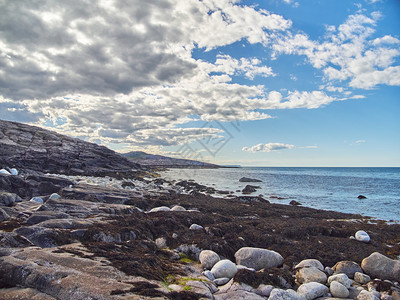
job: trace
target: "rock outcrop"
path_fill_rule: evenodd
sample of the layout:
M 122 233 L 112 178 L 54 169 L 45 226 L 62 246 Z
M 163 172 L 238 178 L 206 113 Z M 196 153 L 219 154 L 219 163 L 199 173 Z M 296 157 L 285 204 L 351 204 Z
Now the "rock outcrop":
M 16 168 L 18 170 L 34 171 L 42 173 L 70 174 L 79 175 L 92 175 L 101 176 L 114 174 L 113 176 L 127 177 L 132 170 L 141 170 L 140 165 L 120 156 L 115 152 L 105 147 L 78 139 L 72 138 L 41 128 L 20 123 L 6 121 L 0 120 L 0 167 Z

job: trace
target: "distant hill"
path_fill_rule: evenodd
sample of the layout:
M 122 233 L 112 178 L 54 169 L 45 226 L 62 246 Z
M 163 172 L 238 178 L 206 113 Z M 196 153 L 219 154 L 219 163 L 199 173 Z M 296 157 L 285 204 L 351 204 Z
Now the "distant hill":
M 48 173 L 75 175 L 101 176 L 118 174 L 132 175 L 138 170 L 143 170 L 140 165 L 120 156 L 114 151 L 102 146 L 75 138 L 68 137 L 49 130 L 21 123 L 0 120 L 0 169 L 5 168 L 16 168 L 20 170 Z
M 133 162 L 137 163 L 144 166 L 155 167 L 178 168 L 218 168 L 218 165 L 192 160 L 184 159 L 173 158 L 160 155 L 156 155 L 150 154 L 140 151 L 134 151 L 126 153 L 120 154 L 120 155 L 128 159 Z

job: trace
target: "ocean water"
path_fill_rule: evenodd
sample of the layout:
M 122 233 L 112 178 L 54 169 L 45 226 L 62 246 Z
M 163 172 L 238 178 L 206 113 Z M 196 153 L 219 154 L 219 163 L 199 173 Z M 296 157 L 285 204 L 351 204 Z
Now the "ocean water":
M 214 187 L 219 190 L 226 190 L 233 191 L 238 195 L 242 194 L 236 190 L 242 190 L 246 184 L 261 186 L 254 195 L 262 195 L 271 202 L 276 203 L 288 204 L 291 200 L 295 200 L 307 207 L 359 214 L 389 221 L 400 222 L 400 168 L 317 168 L 311 167 L 307 168 L 301 167 L 243 167 L 241 168 L 199 169 L 171 169 L 161 172 L 162 177 L 172 180 L 185 180 L 192 179 L 201 184 Z M 238 181 L 242 177 L 249 177 L 263 181 L 258 183 L 242 183 Z M 367 199 L 358 199 L 357 195 L 365 195 Z M 283 199 L 270 198 L 272 195 Z

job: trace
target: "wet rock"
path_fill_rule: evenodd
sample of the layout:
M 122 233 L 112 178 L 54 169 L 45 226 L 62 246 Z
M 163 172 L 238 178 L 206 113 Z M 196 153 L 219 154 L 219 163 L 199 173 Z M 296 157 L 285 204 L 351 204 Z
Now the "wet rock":
M 10 207 L 14 205 L 15 203 L 19 202 L 23 201 L 22 200 L 17 194 L 0 191 L 0 206 L 6 206 Z
M 262 182 L 262 180 L 249 178 L 247 177 L 243 177 L 239 179 L 239 182 Z
M 307 300 L 311 300 L 316 298 L 321 297 L 328 293 L 329 291 L 328 287 L 320 283 L 314 282 L 309 282 L 311 283 L 306 283 L 301 285 L 298 289 L 297 291 L 300 295 L 304 296 Z
M 355 235 L 356 240 L 361 242 L 368 243 L 370 240 L 370 236 L 364 231 L 360 230 L 356 232 Z
M 356 272 L 362 272 L 362 270 L 360 266 L 356 263 L 352 261 L 341 261 L 337 263 L 336 263 L 334 267 L 331 269 L 333 269 L 335 274 L 343 273 L 347 275 L 350 279 L 353 279 Z
M 391 259 L 377 252 L 374 252 L 368 257 L 363 260 L 361 266 L 365 273 L 373 277 L 378 277 L 376 278 L 398 281 L 400 280 L 400 261 Z
M 367 274 L 364 274 L 360 272 L 356 272 L 354 276 L 354 280 L 357 282 L 361 284 L 365 284 L 369 282 L 370 281 L 371 281 L 370 275 L 369 277 Z
M 342 298 L 346 298 L 350 295 L 349 294 L 348 288 L 339 282 L 337 281 L 332 281 L 330 285 L 330 293 L 331 293 L 333 297 Z
M 201 251 L 199 256 L 199 260 L 203 268 L 206 269 L 210 270 L 220 259 L 219 255 L 215 252 L 211 250 L 204 250 L 202 251 Z
M 327 279 L 327 277 L 325 273 L 319 269 L 313 266 L 309 266 L 311 267 L 304 267 L 299 269 L 296 273 L 296 279 L 300 284 L 305 283 L 313 282 L 326 283 Z
M 329 276 L 334 274 L 334 270 L 333 272 L 332 268 L 328 267 L 324 267 L 326 268 L 324 269 L 325 273 Z
M 237 271 L 237 268 L 235 264 L 229 260 L 225 259 L 221 260 L 215 264 L 211 270 L 211 272 L 214 276 L 216 279 L 225 277 L 229 278 L 233 278 Z
M 289 204 L 292 205 L 296 206 L 303 205 L 301 203 L 295 200 L 292 200 L 292 202 L 291 200 Z
M 357 297 L 357 300 L 379 300 L 379 298 L 377 297 L 372 293 L 365 290 L 362 290 Z
M 367 199 L 367 197 L 363 195 L 360 195 L 356 198 L 361 199 Z
M 256 192 L 258 188 L 260 188 L 259 186 L 247 185 L 246 185 L 244 189 L 242 191 L 243 194 L 250 194 Z
M 315 259 L 306 259 L 304 260 L 303 260 L 298 264 L 294 267 L 296 269 L 306 267 L 314 267 L 320 270 L 320 271 L 324 271 L 324 268 L 321 262 Z
M 244 247 L 240 249 L 235 253 L 236 264 L 243 265 L 250 268 L 255 268 L 253 269 L 258 270 L 278 267 L 282 265 L 284 260 L 282 256 L 278 253 L 274 251 L 260 248 Z

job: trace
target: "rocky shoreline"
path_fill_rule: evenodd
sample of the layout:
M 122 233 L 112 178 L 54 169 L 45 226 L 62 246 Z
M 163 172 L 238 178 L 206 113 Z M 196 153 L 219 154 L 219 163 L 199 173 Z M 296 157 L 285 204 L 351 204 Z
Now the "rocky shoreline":
M 400 225 L 351 214 L 320 210 L 294 205 L 273 204 L 263 197 L 247 195 L 235 196 L 229 191 L 218 191 L 190 180 L 175 182 L 165 180 L 141 166 L 128 161 L 109 149 L 22 124 L 0 121 L 0 299 L 33 299 L 37 300 L 74 299 L 275 299 L 400 299 Z M 246 182 L 254 181 L 245 177 Z
M 2 175 L 0 177 L 0 270 L 0 299 L 248 299 L 325 299 L 335 297 L 358 299 L 400 299 L 400 260 L 400 225 L 392 225 L 359 216 L 288 205 L 272 204 L 262 197 L 244 196 L 217 199 L 207 194 L 218 192 L 192 182 L 168 182 L 160 178 L 143 176 L 121 180 L 109 177 L 54 175 Z M 358 240 L 353 236 L 360 230 L 368 233 L 369 241 Z M 215 257 L 211 263 L 204 256 Z

